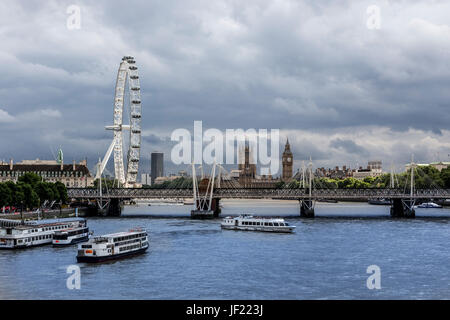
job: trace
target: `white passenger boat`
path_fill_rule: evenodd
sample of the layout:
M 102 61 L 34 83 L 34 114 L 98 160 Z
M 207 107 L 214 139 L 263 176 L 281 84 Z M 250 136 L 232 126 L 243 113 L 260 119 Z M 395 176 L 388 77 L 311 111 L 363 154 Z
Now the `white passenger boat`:
M 52 242 L 53 246 L 65 246 L 88 241 L 90 233 L 89 232 L 89 228 L 86 226 L 79 226 L 81 227 L 70 228 L 57 231 L 55 233 L 53 236 L 53 240 Z
M 220 226 L 224 229 L 236 230 L 253 231 L 275 232 L 288 233 L 292 233 L 296 227 L 290 225 L 281 218 L 271 218 L 255 217 L 251 215 L 242 215 L 238 217 L 231 217 L 229 216 L 224 218 Z
M 427 203 L 423 203 L 419 205 L 415 206 L 415 208 L 442 208 L 442 206 L 437 204 L 433 202 L 429 202 Z
M 77 262 L 101 262 L 138 254 L 143 253 L 147 250 L 149 246 L 147 232 L 140 228 L 129 230 L 129 231 L 93 237 L 87 242 L 78 245 Z
M 86 226 L 86 220 L 84 219 L 75 218 L 73 219 L 42 220 L 33 223 L 14 225 L 0 228 L 0 249 L 10 249 L 23 248 L 48 244 L 51 244 L 54 236 L 55 232 L 66 229 Z

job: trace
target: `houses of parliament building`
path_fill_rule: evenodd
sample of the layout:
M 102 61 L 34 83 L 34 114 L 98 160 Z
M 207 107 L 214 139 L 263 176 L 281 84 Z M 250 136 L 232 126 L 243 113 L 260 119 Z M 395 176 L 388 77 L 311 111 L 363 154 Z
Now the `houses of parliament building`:
M 274 179 L 271 174 L 267 175 L 257 176 L 256 171 L 256 163 L 250 163 L 250 159 L 253 159 L 253 152 L 247 144 L 242 152 L 242 149 L 239 157 L 244 157 L 239 160 L 238 170 L 239 174 L 238 181 L 242 188 L 268 188 L 275 187 L 276 184 L 280 182 L 289 182 L 293 176 L 293 156 L 288 139 L 286 142 L 284 151 L 282 155 L 282 171 L 281 178 Z

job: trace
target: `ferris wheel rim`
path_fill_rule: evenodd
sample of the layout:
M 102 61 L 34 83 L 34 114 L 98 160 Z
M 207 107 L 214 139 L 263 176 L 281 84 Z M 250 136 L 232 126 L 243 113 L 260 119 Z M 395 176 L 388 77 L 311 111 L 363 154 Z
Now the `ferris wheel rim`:
M 113 114 L 115 131 L 114 134 L 115 143 L 114 150 L 114 163 L 116 179 L 126 187 L 131 187 L 136 184 L 140 158 L 141 136 L 141 119 L 142 115 L 141 108 L 141 102 L 139 78 L 134 58 L 130 56 L 124 56 L 120 64 L 117 76 L 116 83 Z M 123 120 L 123 115 L 125 108 L 125 90 L 127 86 L 130 100 L 129 105 L 130 112 L 129 125 L 124 125 Z M 124 138 L 123 131 L 129 129 L 126 168 L 124 165 Z

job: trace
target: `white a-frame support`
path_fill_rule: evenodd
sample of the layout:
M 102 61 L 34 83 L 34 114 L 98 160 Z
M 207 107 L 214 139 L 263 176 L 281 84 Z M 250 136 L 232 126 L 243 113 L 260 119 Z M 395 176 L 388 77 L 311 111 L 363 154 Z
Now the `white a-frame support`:
M 209 212 L 211 210 L 212 200 L 214 188 L 215 178 L 215 170 L 216 164 L 215 161 L 212 169 L 211 174 L 206 191 L 204 195 L 200 195 L 199 191 L 195 165 L 196 164 L 192 163 L 193 190 L 194 210 L 202 210 L 207 206 Z M 202 179 L 203 177 L 203 168 L 201 165 Z

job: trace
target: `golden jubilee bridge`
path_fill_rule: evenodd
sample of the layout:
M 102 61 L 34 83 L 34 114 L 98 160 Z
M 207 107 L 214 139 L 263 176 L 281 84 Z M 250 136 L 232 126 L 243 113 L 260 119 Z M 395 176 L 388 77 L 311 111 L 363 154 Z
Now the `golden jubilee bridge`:
M 190 186 L 178 186 L 167 188 L 103 188 L 100 178 L 98 188 L 76 188 L 68 189 L 68 196 L 73 200 L 86 200 L 97 203 L 97 206 L 109 215 L 121 215 L 121 203 L 126 200 L 143 199 L 193 199 L 193 209 L 190 216 L 196 218 L 217 217 L 220 212 L 219 203 L 221 199 L 261 199 L 298 200 L 300 205 L 300 217 L 314 217 L 316 200 L 337 200 L 346 201 L 357 200 L 361 201 L 378 200 L 390 205 L 390 213 L 392 217 L 415 217 L 415 206 L 417 201 L 445 199 L 450 199 L 450 189 L 442 189 L 432 182 L 429 188 L 416 188 L 415 169 L 410 173 L 403 188 L 396 187 L 393 174 L 391 174 L 391 184 L 389 188 L 323 188 L 319 185 L 315 184 L 311 164 L 308 172 L 303 175 L 298 187 L 285 186 L 278 188 L 252 188 L 244 187 L 238 182 L 231 178 L 230 174 L 221 166 L 214 164 L 209 175 L 205 176 L 201 167 L 201 176 L 197 175 L 197 169 L 193 163 L 192 168 L 192 180 Z
M 398 217 L 414 217 L 414 205 L 418 199 L 450 199 L 450 189 L 439 189 L 435 188 L 406 190 L 401 188 L 335 189 L 299 188 L 212 188 L 204 190 L 191 188 L 163 189 L 125 188 L 112 188 L 105 192 L 96 189 L 72 188 L 68 189 L 68 198 L 79 200 L 91 200 L 107 204 L 111 213 L 116 215 L 121 212 L 118 207 L 122 201 L 136 199 L 182 199 L 189 198 L 194 199 L 198 210 L 212 210 L 217 217 L 219 211 L 219 199 L 267 199 L 290 200 L 298 200 L 300 204 L 300 215 L 306 217 L 314 217 L 314 206 L 316 201 L 321 199 L 340 200 L 358 200 L 385 199 L 391 201 L 391 216 Z M 201 199 L 205 199 L 204 204 Z

